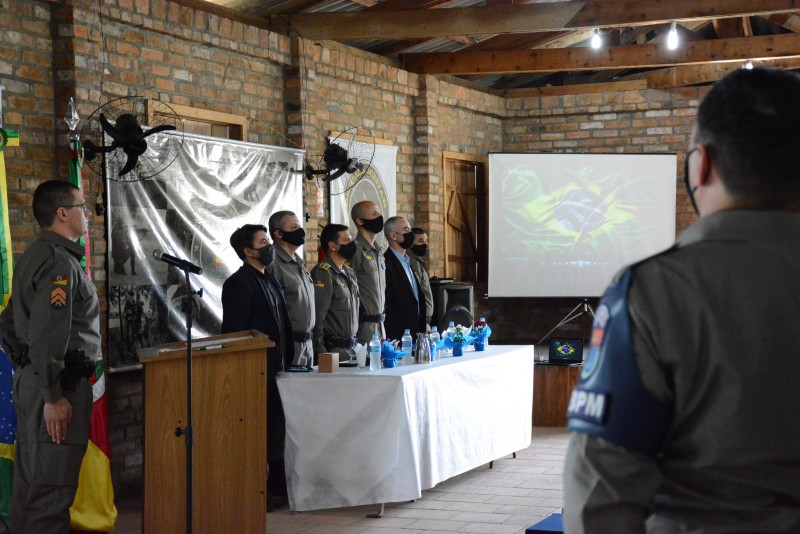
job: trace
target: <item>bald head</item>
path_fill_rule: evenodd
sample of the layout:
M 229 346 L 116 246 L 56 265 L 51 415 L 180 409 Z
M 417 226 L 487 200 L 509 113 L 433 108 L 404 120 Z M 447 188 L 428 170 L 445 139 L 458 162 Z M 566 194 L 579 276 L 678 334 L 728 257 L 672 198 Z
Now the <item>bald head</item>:
M 373 243 L 376 234 L 382 231 L 383 227 L 383 217 L 379 206 L 374 202 L 367 200 L 354 204 L 351 210 L 351 216 L 359 234 L 371 244 Z
M 357 219 L 371 219 L 381 215 L 381 211 L 376 203 L 368 200 L 364 200 L 354 205 L 351 210 L 351 217 L 355 223 Z

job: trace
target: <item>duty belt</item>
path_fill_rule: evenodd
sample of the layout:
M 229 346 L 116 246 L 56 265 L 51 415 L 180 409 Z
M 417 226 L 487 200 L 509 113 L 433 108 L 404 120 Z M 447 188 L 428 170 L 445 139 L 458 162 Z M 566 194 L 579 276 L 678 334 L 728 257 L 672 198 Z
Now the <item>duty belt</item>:
M 326 346 L 334 348 L 354 348 L 356 344 L 356 338 L 334 338 L 325 336 L 323 339 Z
M 360 316 L 361 322 L 382 323 L 385 321 L 385 314 L 381 314 L 371 315 L 364 314 Z
M 294 342 L 303 343 L 313 339 L 313 332 L 293 332 L 292 336 Z

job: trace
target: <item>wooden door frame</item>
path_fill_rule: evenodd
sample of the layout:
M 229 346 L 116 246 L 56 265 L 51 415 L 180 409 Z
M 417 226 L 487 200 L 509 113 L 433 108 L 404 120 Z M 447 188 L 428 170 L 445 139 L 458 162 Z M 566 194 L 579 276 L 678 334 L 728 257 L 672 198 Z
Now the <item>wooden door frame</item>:
M 448 197 L 447 193 L 448 173 L 447 161 L 459 161 L 479 165 L 483 168 L 482 184 L 479 178 L 477 186 L 478 192 L 477 229 L 483 228 L 488 237 L 488 160 L 487 156 L 481 156 L 448 151 L 442 151 L 442 176 L 443 180 L 442 203 L 442 208 L 444 228 L 444 277 L 449 277 L 448 258 L 450 247 L 447 236 L 447 207 Z M 477 280 L 486 280 L 488 265 L 488 246 L 482 246 L 481 240 L 476 235 L 477 263 Z M 484 200 L 481 204 L 481 196 Z

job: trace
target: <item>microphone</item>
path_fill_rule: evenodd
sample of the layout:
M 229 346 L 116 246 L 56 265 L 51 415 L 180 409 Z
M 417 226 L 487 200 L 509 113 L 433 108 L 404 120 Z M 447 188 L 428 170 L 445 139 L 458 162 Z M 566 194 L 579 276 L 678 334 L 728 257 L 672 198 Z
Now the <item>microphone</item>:
M 167 254 L 161 250 L 153 250 L 153 257 L 158 260 L 174 266 L 191 273 L 200 275 L 203 271 L 202 268 L 186 260 L 175 257 Z

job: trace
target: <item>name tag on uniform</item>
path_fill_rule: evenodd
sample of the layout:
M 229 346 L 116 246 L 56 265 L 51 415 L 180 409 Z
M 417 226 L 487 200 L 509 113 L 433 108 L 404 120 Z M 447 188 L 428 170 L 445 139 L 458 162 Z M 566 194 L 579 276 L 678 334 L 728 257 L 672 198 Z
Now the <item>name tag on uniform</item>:
M 594 390 L 588 390 L 575 388 L 571 394 L 567 412 L 568 418 L 573 418 L 583 420 L 594 424 L 601 425 L 605 424 L 607 414 L 610 402 L 610 395 L 605 392 Z

